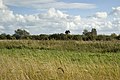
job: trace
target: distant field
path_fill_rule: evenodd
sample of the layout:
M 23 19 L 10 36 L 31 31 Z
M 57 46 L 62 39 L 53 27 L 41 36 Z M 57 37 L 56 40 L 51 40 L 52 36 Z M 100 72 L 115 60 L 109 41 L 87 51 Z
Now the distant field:
M 66 41 L 62 40 L 64 41 L 60 40 L 62 41 L 57 40 L 59 41 L 53 40 L 47 40 L 49 41 L 45 40 L 47 41 L 42 40 L 44 41 L 40 40 L 42 41 L 36 40 L 12 40 L 14 41 L 10 40 L 7 40 L 3 41 L 4 40 L 0 41 L 0 49 L 32 49 L 47 50 L 58 50 L 62 51 L 60 50 L 65 51 L 63 50 L 71 51 L 86 52 L 96 52 L 94 53 L 99 52 L 103 53 L 108 52 L 120 52 L 120 41 L 73 41 L 75 40 L 71 41 Z
M 7 41 L 0 41 L 0 80 L 120 80 L 120 41 L 96 42 L 92 42 L 76 41 L 35 41 L 29 40 L 9 41 L 5 40 Z

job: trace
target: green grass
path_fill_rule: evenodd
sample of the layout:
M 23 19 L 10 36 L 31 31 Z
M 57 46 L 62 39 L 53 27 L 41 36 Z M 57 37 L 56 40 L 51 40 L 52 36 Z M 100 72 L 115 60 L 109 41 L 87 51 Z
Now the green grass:
M 8 41 L 6 40 L 4 41 L 0 41 L 0 49 L 5 49 L 3 48 L 10 49 L 25 49 L 23 48 L 28 49 L 33 49 L 48 50 L 62 50 L 62 51 L 66 50 L 71 51 L 86 52 L 99 52 L 103 53 L 108 52 L 120 52 L 120 41 L 100 41 L 102 42 L 93 41 L 95 42 L 91 41 L 86 42 L 82 41 L 59 41 L 53 40 L 47 41 L 31 40 L 13 40 L 15 41 L 10 40 L 12 41 L 8 40 Z
M 0 80 L 120 80 L 120 53 L 119 48 L 120 44 L 119 41 L 109 42 L 89 42 L 69 41 L 0 41 Z M 113 50 L 117 49 L 117 51 Z

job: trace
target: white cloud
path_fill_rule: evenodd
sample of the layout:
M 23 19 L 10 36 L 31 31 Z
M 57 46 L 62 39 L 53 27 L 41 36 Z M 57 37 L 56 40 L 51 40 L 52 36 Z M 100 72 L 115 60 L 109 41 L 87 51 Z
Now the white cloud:
M 19 6 L 29 6 L 37 4 L 44 3 L 44 4 L 47 3 L 55 2 L 55 0 L 4 0 L 4 2 L 6 5 Z
M 3 2 L 4 1 L 0 0 L 0 8 L 3 8 L 4 7 Z
M 4 33 L 4 27 L 2 26 L 0 26 L 0 33 Z
M 11 33 L 16 29 L 20 28 L 27 29 L 34 34 L 35 33 L 50 33 L 50 32 L 52 33 L 57 32 L 55 33 L 60 32 L 62 32 L 67 29 L 69 28 L 74 29 L 73 26 L 75 27 L 75 24 L 78 24 L 75 22 L 79 22 L 80 20 L 80 16 L 73 16 L 66 14 L 65 14 L 60 11 L 53 8 L 50 8 L 47 13 L 41 14 L 26 15 L 14 14 L 13 15 L 13 11 L 8 10 L 10 9 L 4 9 L 4 8 L 0 10 L 0 23 L 1 23 L 0 25 L 4 27 L 4 29 L 5 27 L 4 32 L 9 32 Z M 10 31 L 7 31 L 8 30 Z
M 43 4 L 37 5 L 33 5 L 34 8 L 38 8 L 42 9 L 40 8 L 45 9 L 43 8 L 47 9 L 51 7 L 53 7 L 57 9 L 91 9 L 96 8 L 96 5 L 95 4 L 81 3 L 72 3 L 58 2 L 54 2 L 52 3 Z
M 95 15 L 95 17 L 100 18 L 107 18 L 107 13 L 105 12 L 97 12 Z
M 3 6 L 3 4 L 2 0 L 0 0 L 0 8 L 4 7 Z
M 96 8 L 96 5 L 95 4 L 81 3 L 69 3 L 61 2 L 57 0 L 4 0 L 4 1 L 6 5 L 17 6 L 27 7 L 31 8 L 42 9 L 57 8 L 55 9 L 91 9 Z
M 112 10 L 113 9 L 112 13 L 113 15 L 118 17 L 119 16 L 120 18 L 120 7 L 116 7 L 115 9 L 113 6 Z
M 61 33 L 68 29 L 73 33 L 82 33 L 81 31 L 86 28 L 87 29 L 91 29 L 93 27 L 97 29 L 100 33 L 104 32 L 102 33 L 109 31 L 107 32 L 114 31 L 120 31 L 120 19 L 119 15 L 120 11 L 118 6 L 118 8 L 114 8 L 112 12 L 111 12 L 111 19 L 109 19 L 110 15 L 107 14 L 107 12 L 100 12 L 94 13 L 96 14 L 91 17 L 83 18 L 80 15 L 76 16 L 71 15 L 67 14 L 64 13 L 59 10 L 54 8 L 50 8 L 46 13 L 36 14 L 29 15 L 25 14 L 25 15 L 18 14 L 14 14 L 14 12 L 9 10 L 7 7 L 1 7 L 0 10 L 0 33 L 4 33 L 2 32 L 9 33 L 13 33 L 16 29 L 20 28 L 28 30 L 29 32 L 33 34 L 48 33 Z M 5 5 L 1 2 L 0 4 L 3 5 Z M 114 17 L 115 16 L 117 17 Z
M 111 15 L 113 19 L 112 20 L 112 24 L 114 28 L 114 30 L 118 31 L 119 33 L 120 31 L 120 7 L 115 7 L 117 8 L 113 7 L 112 9 L 114 10 L 109 14 Z

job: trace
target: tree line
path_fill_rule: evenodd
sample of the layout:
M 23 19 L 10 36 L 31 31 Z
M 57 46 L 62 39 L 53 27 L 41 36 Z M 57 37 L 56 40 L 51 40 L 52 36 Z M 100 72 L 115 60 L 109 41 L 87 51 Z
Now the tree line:
M 1 34 L 0 35 L 0 40 L 19 40 L 23 39 L 28 40 L 77 40 L 90 41 L 94 41 L 92 40 L 99 41 L 105 41 L 116 40 L 120 40 L 120 35 L 115 35 L 117 34 L 113 33 L 110 35 L 97 35 L 97 30 L 95 28 L 91 28 L 93 29 L 89 32 L 88 30 L 84 29 L 86 30 L 84 30 L 82 35 L 74 35 L 70 34 L 70 30 L 66 30 L 65 33 L 51 34 L 50 35 L 44 34 L 36 35 L 32 35 L 28 32 L 26 30 L 18 29 L 14 31 L 16 32 L 12 35 L 3 33 Z

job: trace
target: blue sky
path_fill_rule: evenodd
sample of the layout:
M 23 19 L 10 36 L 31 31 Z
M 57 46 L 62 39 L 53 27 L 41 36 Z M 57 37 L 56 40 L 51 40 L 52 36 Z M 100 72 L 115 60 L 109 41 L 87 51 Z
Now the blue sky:
M 120 6 L 120 0 L 58 0 L 59 2 L 74 3 L 82 3 L 95 4 L 96 6 L 96 8 L 90 9 L 59 9 L 65 11 L 70 14 L 73 15 L 80 15 L 86 17 L 84 16 L 88 16 L 94 14 L 96 12 L 103 11 L 110 12 L 112 7 L 116 7 Z M 9 5 L 11 6 L 8 5 L 10 9 L 14 11 L 15 13 L 24 14 L 30 14 L 44 12 L 40 10 L 37 10 L 29 6 L 26 7 L 25 5 L 25 7 L 21 6 L 16 6 L 12 5 L 14 6 Z
M 64 33 L 65 30 L 68 29 L 70 30 L 72 34 L 82 34 L 82 31 L 85 29 L 91 30 L 91 28 L 95 28 L 98 30 L 98 34 L 108 34 L 115 33 L 120 34 L 120 0 L 0 0 L 0 33 L 8 33 L 13 34 L 16 29 L 21 28 L 19 29 L 24 29 L 28 31 L 32 34 L 41 34 L 46 33 L 44 34 L 59 33 Z

